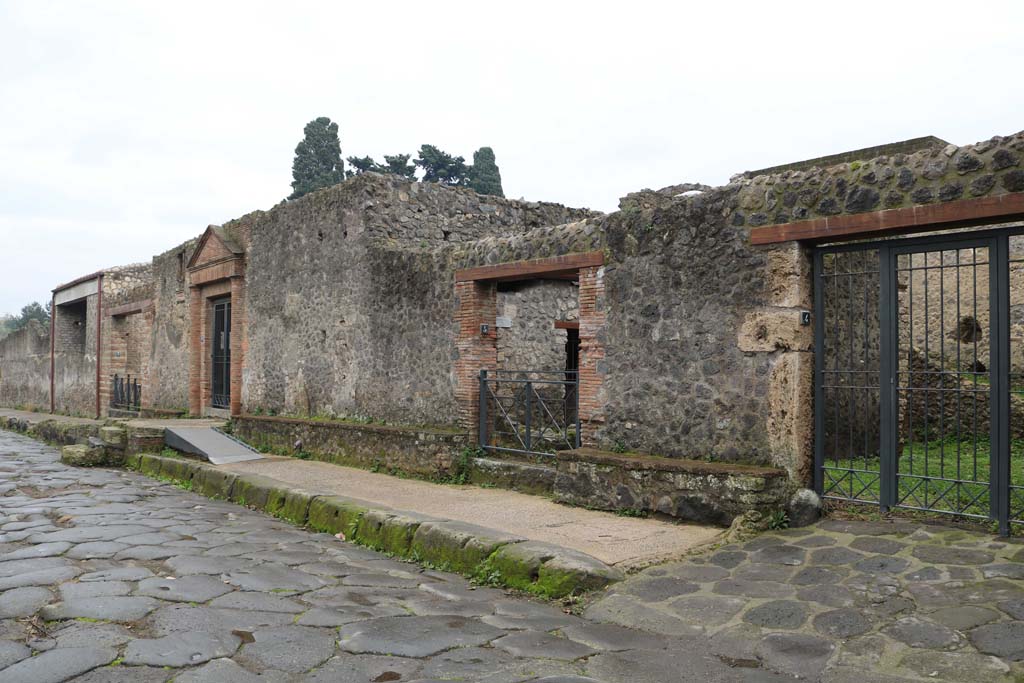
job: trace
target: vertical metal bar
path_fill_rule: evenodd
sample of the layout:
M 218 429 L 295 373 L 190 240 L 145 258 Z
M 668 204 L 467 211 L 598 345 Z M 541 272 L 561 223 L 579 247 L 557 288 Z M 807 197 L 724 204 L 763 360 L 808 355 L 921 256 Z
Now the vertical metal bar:
M 1009 536 L 1009 502 L 1010 456 L 1009 423 L 1010 416 L 1009 393 L 1009 358 L 1010 348 L 1009 329 L 1010 301 L 1009 278 L 1009 250 L 1007 234 L 994 238 L 990 251 L 990 325 L 993 344 L 990 354 L 995 357 L 990 359 L 995 367 L 991 375 L 990 400 L 990 427 L 992 452 L 990 458 L 990 490 L 991 514 L 998 522 L 1000 535 Z M 995 302 L 995 313 L 991 310 Z
M 532 429 L 531 425 L 532 409 L 532 400 L 533 386 L 531 381 L 527 380 L 525 386 L 526 391 L 525 400 L 525 429 L 526 435 L 525 442 L 526 450 L 532 450 Z
M 479 372 L 479 409 L 478 440 L 480 448 L 486 448 L 488 439 L 487 430 L 487 370 L 482 368 Z
M 581 424 L 580 409 L 579 405 L 580 401 L 580 383 L 579 372 L 578 370 L 574 373 L 575 379 L 575 418 L 576 428 L 575 447 L 578 448 L 582 447 Z
M 824 495 L 824 470 L 825 411 L 823 382 L 824 358 L 824 337 L 825 323 L 824 318 L 823 265 L 823 253 L 819 248 L 814 251 L 813 266 L 814 326 L 814 393 L 814 457 L 813 480 L 814 490 L 820 495 Z
M 879 468 L 880 486 L 879 505 L 883 513 L 896 504 L 897 456 L 898 405 L 895 388 L 895 370 L 898 365 L 897 307 L 898 309 L 895 263 L 889 246 L 881 246 L 878 255 L 880 280 L 878 309 L 880 334 L 879 408 L 880 434 L 880 447 Z

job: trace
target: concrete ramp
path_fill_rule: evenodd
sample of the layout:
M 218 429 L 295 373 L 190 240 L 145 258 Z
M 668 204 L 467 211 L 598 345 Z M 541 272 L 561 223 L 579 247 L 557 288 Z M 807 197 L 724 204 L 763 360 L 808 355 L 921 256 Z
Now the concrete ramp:
M 183 452 L 198 455 L 216 465 L 261 459 L 262 455 L 244 443 L 210 427 L 166 427 L 165 432 L 165 443 L 170 447 Z

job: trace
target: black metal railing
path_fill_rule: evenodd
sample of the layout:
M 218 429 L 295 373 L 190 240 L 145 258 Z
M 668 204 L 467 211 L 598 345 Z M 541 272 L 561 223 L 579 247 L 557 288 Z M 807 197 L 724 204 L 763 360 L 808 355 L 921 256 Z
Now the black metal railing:
M 112 377 L 112 388 L 110 404 L 112 408 L 130 411 L 139 411 L 141 406 L 141 396 L 142 386 L 137 379 L 129 375 L 122 377 L 116 374 Z
M 479 377 L 480 388 L 479 444 L 485 450 L 533 455 L 553 455 L 556 451 L 578 448 L 581 444 L 581 426 L 579 414 L 579 371 L 498 370 L 494 371 L 481 370 Z

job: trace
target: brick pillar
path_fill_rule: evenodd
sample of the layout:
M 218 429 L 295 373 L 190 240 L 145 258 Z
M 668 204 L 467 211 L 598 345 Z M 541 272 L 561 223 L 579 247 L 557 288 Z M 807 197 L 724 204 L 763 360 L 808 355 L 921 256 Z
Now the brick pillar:
M 189 312 L 189 411 L 192 416 L 202 416 L 202 390 L 201 386 L 203 346 L 202 341 L 205 335 L 203 331 L 204 319 L 204 307 L 200 287 L 190 287 Z
M 582 441 L 584 445 L 594 445 L 596 428 L 604 423 L 605 395 L 603 384 L 605 369 L 605 351 L 604 344 L 606 319 L 604 289 L 604 266 L 581 268 L 579 274 L 579 328 L 580 348 L 579 371 L 579 413 L 582 424 Z
M 455 283 L 457 306 L 455 319 L 458 329 L 456 342 L 457 358 L 455 364 L 456 400 L 458 404 L 460 425 L 475 434 L 479 431 L 479 371 L 483 369 L 494 370 L 497 366 L 497 339 L 495 327 L 496 309 L 496 286 L 492 282 L 464 281 Z M 486 336 L 480 333 L 481 324 L 490 325 Z
M 240 277 L 231 278 L 231 325 L 230 408 L 231 416 L 239 416 L 242 412 L 242 372 L 246 347 L 245 322 L 245 288 L 244 279 Z

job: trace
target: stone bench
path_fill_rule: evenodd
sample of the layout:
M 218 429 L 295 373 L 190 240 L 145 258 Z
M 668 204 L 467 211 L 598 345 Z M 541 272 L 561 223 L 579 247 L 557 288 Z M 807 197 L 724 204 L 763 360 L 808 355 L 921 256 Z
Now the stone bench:
M 734 518 L 752 509 L 765 514 L 785 509 L 793 488 L 785 470 L 773 468 L 669 458 L 636 453 L 621 454 L 589 448 L 583 448 L 556 453 L 557 471 L 553 496 L 559 502 L 603 510 L 659 513 L 686 520 L 723 525 L 731 524 Z

